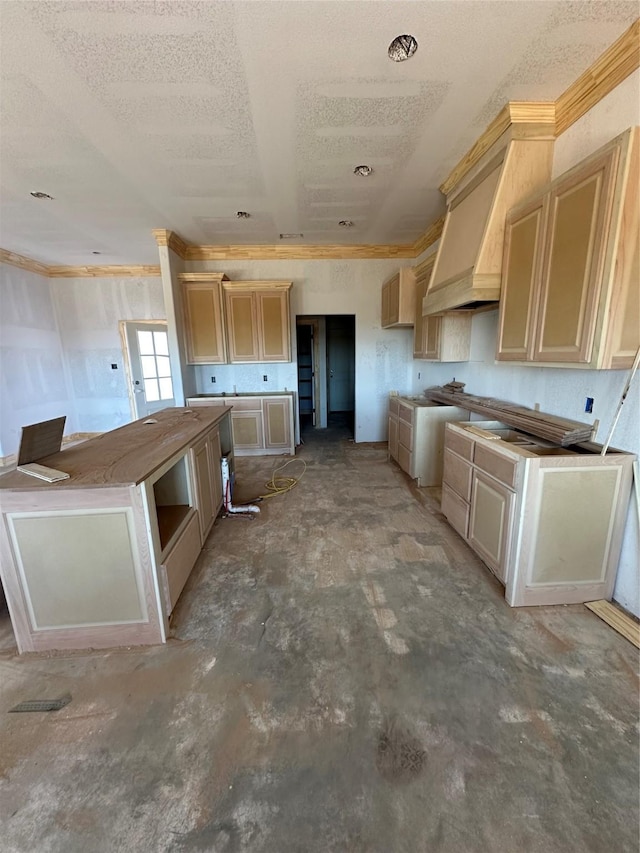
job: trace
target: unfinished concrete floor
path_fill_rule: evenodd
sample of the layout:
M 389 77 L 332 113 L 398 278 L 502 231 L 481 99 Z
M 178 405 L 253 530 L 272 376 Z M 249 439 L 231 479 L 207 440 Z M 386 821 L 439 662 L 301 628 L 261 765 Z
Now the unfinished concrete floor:
M 175 612 L 172 640 L 166 647 L 19 658 L 6 650 L 0 656 L 0 814 L 2 851 L 49 853 L 101 853 L 105 851 L 212 851 L 226 853 L 606 853 L 638 850 L 638 657 L 635 649 L 583 606 L 510 610 L 496 581 L 444 521 L 435 502 L 413 490 L 397 467 L 387 464 L 385 447 L 311 441 L 298 454 L 309 466 L 298 488 L 264 503 L 258 520 L 219 519 Z M 259 493 L 278 459 L 238 459 L 239 476 L 245 498 Z M 55 714 L 6 714 L 17 701 L 72 692 L 73 702 Z

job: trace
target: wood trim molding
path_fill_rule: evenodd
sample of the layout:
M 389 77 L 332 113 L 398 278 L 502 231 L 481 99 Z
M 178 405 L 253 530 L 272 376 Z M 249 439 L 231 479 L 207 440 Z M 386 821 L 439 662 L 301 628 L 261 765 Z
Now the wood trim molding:
M 556 117 L 555 102 L 517 101 L 507 103 L 454 168 L 440 186 L 440 191 L 446 196 L 480 160 L 498 140 L 502 135 L 514 125 L 531 124 L 535 130 L 535 136 L 539 135 L 543 138 L 553 137 L 555 133 Z
M 121 265 L 91 265 L 89 266 L 48 266 L 48 276 L 52 278 L 85 278 L 108 277 L 160 277 L 160 265 Z
M 414 257 L 418 256 L 433 244 L 441 237 L 444 225 L 445 215 L 442 215 L 430 225 L 424 233 L 413 245 Z
M 167 229 L 152 229 L 152 233 L 158 246 L 167 246 L 181 258 L 185 259 L 187 250 L 191 247 L 175 232 Z
M 227 274 L 216 272 L 184 272 L 182 273 L 178 273 L 177 277 L 180 282 L 200 282 L 223 281 L 229 281 Z
M 289 246 L 271 245 L 189 246 L 184 260 L 192 261 L 215 260 L 311 260 L 334 259 L 376 259 L 409 258 L 415 257 L 413 244 L 366 245 L 341 245 L 293 245 Z
M 560 135 L 608 94 L 640 66 L 640 19 L 637 20 L 581 75 L 560 95 L 556 102 L 556 136 Z
M 0 262 L 23 269 L 36 273 L 45 277 L 49 275 L 49 266 L 14 252 L 0 248 Z
M 234 290 L 290 290 L 292 286 L 292 281 L 275 280 L 273 281 L 269 280 L 231 281 L 227 280 L 222 282 L 223 290 L 233 291 Z

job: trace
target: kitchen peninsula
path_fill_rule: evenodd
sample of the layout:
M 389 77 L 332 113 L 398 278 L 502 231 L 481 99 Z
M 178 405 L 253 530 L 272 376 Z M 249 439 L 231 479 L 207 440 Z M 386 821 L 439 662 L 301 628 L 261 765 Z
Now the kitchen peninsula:
M 165 643 L 171 613 L 222 504 L 220 457 L 232 451 L 228 409 L 208 407 L 197 409 L 171 407 L 38 461 L 70 474 L 68 479 L 51 484 L 15 470 L 0 477 L 0 507 L 3 522 L 0 529 L 0 572 L 19 652 Z

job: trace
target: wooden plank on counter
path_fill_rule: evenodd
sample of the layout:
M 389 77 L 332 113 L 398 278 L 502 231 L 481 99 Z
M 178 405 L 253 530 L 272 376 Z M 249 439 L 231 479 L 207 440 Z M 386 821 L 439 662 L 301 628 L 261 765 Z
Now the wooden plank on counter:
M 42 459 L 39 463 L 69 473 L 70 479 L 49 484 L 17 471 L 10 472 L 0 477 L 0 490 L 12 489 L 34 491 L 41 489 L 50 490 L 130 485 L 137 485 L 146 479 L 171 458 L 182 451 L 229 414 L 227 409 L 207 406 L 193 409 L 181 408 L 169 408 L 153 414 L 152 418 L 143 418 Z
M 429 399 L 460 407 L 469 411 L 486 416 L 490 419 L 499 420 L 512 427 L 563 446 L 567 446 L 591 440 L 595 429 L 592 425 L 567 419 L 535 410 L 509 402 L 470 394 L 458 390 L 452 391 L 444 387 L 437 386 L 425 390 L 425 396 Z
M 587 603 L 584 605 L 638 648 L 640 648 L 640 624 L 630 616 L 607 600 L 600 600 Z

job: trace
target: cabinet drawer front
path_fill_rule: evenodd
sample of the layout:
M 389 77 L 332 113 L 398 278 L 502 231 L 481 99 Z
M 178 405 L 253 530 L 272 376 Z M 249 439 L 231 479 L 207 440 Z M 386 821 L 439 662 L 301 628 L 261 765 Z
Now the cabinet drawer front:
M 197 398 L 199 399 L 190 398 L 186 400 L 186 405 L 191 408 L 194 407 L 206 407 L 210 406 L 223 408 L 225 404 L 224 399 L 216 398 Z
M 398 415 L 400 419 L 404 421 L 409 424 L 413 424 L 414 408 L 403 403 L 399 403 Z
M 401 468 L 408 474 L 412 476 L 411 470 L 412 456 L 411 452 L 399 442 L 397 460 Z
M 443 482 L 460 496 L 467 501 L 470 499 L 471 491 L 472 469 L 472 465 L 448 449 L 445 449 L 444 458 Z
M 408 450 L 413 450 L 413 427 L 404 421 L 400 420 L 398 424 L 398 439 L 400 444 L 404 446 Z
M 197 559 L 201 549 L 200 531 L 197 513 L 194 511 L 181 535 L 165 559 L 164 568 L 166 572 L 169 592 L 169 613 L 173 609 Z
M 469 515 L 469 504 L 453 491 L 443 482 L 442 491 L 441 510 L 447 519 L 449 523 L 463 538 L 467 538 Z
M 234 411 L 251 411 L 262 412 L 262 397 L 248 398 L 238 398 L 231 396 L 225 399 L 226 405 L 232 407 Z
M 507 458 L 506 457 L 491 450 L 480 443 L 476 443 L 474 460 L 477 467 L 494 477 L 502 483 L 512 488 L 516 486 L 518 467 L 518 462 Z
M 389 398 L 389 414 L 397 416 L 399 409 L 399 401 L 397 397 L 393 396 Z
M 449 448 L 459 455 L 468 460 L 473 462 L 474 448 L 474 441 L 447 428 L 445 431 L 445 448 Z

